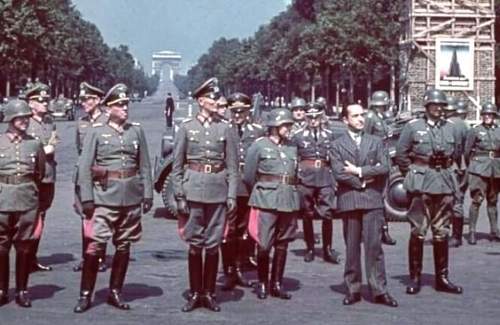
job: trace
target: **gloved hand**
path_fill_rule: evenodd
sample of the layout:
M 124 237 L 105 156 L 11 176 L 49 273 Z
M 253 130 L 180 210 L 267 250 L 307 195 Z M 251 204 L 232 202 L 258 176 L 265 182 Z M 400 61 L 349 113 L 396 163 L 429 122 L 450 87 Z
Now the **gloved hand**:
M 237 205 L 236 200 L 232 198 L 228 198 L 226 202 L 227 208 L 227 214 L 231 214 L 232 213 L 236 210 Z
M 82 203 L 82 210 L 86 218 L 90 219 L 93 215 L 95 210 L 95 206 L 93 201 L 87 201 Z
M 143 200 L 142 209 L 144 214 L 148 213 L 151 209 L 153 205 L 153 199 L 151 198 L 147 198 Z
M 189 215 L 189 208 L 187 202 L 188 201 L 184 198 L 180 198 L 178 199 L 177 200 L 177 210 L 180 215 Z

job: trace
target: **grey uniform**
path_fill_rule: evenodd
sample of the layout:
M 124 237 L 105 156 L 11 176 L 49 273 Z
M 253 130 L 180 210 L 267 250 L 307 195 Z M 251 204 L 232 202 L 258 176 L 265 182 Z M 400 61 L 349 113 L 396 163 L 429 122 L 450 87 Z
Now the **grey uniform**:
M 453 163 L 458 155 L 456 133 L 452 124 L 444 120 L 433 123 L 429 120 L 423 118 L 411 120 L 404 128 L 397 145 L 395 160 L 401 171 L 406 174 L 404 185 L 411 199 L 411 203 L 408 215 L 412 234 L 420 238 L 425 238 L 428 228 L 431 227 L 434 239 L 440 240 L 448 236 L 452 208 L 459 190 L 457 181 L 452 169 Z
M 125 123 L 120 130 L 107 124 L 94 123 L 85 138 L 79 162 L 78 170 L 81 199 L 83 203 L 93 201 L 96 207 L 94 214 L 91 218 L 85 220 L 85 236 L 91 243 L 87 249 L 88 253 L 94 253 L 95 245 L 92 243 L 104 243 L 111 238 L 116 246 L 127 245 L 140 239 L 142 233 L 141 224 L 141 204 L 144 200 L 153 198 L 150 162 L 146 140 L 143 130 L 138 123 Z
M 222 240 L 226 223 L 226 202 L 228 198 L 236 199 L 238 182 L 237 173 L 237 137 L 229 124 L 216 119 L 204 119 L 198 114 L 196 118 L 187 120 L 182 123 L 175 137 L 174 152 L 174 159 L 172 172 L 175 199 L 186 199 L 189 206 L 189 216 L 179 216 L 179 234 L 188 244 L 203 248 L 212 248 L 218 246 Z

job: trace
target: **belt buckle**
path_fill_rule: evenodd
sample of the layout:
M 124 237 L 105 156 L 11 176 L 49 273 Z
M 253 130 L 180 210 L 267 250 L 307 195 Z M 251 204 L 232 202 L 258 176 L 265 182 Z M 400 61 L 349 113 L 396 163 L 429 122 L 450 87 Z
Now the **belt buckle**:
M 288 184 L 290 179 L 290 175 L 281 175 L 281 182 L 284 184 Z
M 314 161 L 314 166 L 317 170 L 318 169 L 322 167 L 322 160 L 318 159 Z
M 495 152 L 493 151 L 489 151 L 488 154 L 489 158 L 494 159 L 495 158 L 494 155 L 495 157 Z
M 206 164 L 205 164 L 203 169 L 204 173 L 212 173 L 212 165 Z

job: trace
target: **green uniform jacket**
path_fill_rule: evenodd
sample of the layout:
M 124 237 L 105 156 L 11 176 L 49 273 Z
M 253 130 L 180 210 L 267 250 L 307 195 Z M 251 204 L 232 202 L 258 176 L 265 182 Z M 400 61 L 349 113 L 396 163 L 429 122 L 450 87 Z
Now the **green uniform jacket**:
M 181 125 L 175 137 L 174 152 L 174 159 L 171 174 L 173 178 L 174 192 L 176 199 L 185 198 L 189 201 L 204 203 L 225 203 L 228 198 L 236 199 L 238 181 L 237 172 L 238 167 L 237 146 L 237 140 L 238 136 L 233 128 L 230 128 L 228 123 L 217 119 L 211 121 L 209 127 L 204 127 L 198 118 L 185 120 Z M 187 168 L 188 162 L 200 164 L 222 165 L 226 168 L 222 172 L 210 173 L 200 172 Z
M 366 116 L 364 132 L 368 134 L 374 135 L 380 137 L 385 141 L 389 136 L 389 129 L 384 119 L 376 112 L 369 110 Z
M 265 135 L 266 131 L 264 127 L 259 124 L 255 123 L 244 123 L 241 128 L 242 135 L 240 137 L 239 133 L 239 129 L 238 125 L 234 124 L 230 124 L 230 127 L 233 128 L 238 135 L 238 157 L 239 167 L 238 178 L 237 197 L 249 197 L 250 194 L 247 188 L 242 179 L 242 172 L 243 174 L 245 160 L 248 149 L 255 140 Z
M 26 133 L 36 139 L 40 140 L 43 146 L 48 145 L 53 132 L 56 131 L 56 125 L 53 120 L 51 116 L 47 114 L 41 122 L 40 122 L 33 118 L 30 118 L 29 126 Z M 45 176 L 41 183 L 55 183 L 56 179 L 56 167 L 55 154 L 47 154 L 46 157 Z
M 0 183 L 0 211 L 4 212 L 27 211 L 37 208 L 39 199 L 38 194 L 38 185 L 44 177 L 45 169 L 45 156 L 42 145 L 40 141 L 26 134 L 24 139 L 18 143 L 14 142 L 5 133 L 0 135 L 0 176 L 26 176 L 33 175 L 33 181 L 19 184 L 10 184 Z
M 94 123 L 85 138 L 78 168 L 81 202 L 92 201 L 97 205 L 103 205 L 117 207 L 140 205 L 144 199 L 152 199 L 153 195 L 151 169 L 149 155 L 145 136 L 143 130 L 138 123 L 124 123 L 122 133 L 107 124 Z M 137 169 L 139 174 L 128 178 L 120 179 L 108 179 L 105 189 L 100 182 L 94 182 L 92 178 L 91 169 L 94 165 L 110 170 Z
M 465 159 L 469 173 L 485 177 L 489 177 L 500 178 L 500 127 L 494 123 L 491 127 L 487 127 L 483 124 L 480 124 L 470 130 L 468 134 L 464 152 Z M 490 152 L 492 152 L 496 158 L 490 157 Z
M 403 173 L 407 173 L 404 182 L 404 186 L 407 191 L 411 193 L 446 194 L 455 193 L 459 191 L 457 182 L 453 174 L 453 168 L 432 169 L 428 166 L 414 163 L 415 160 L 428 160 L 434 152 L 441 151 L 447 157 L 455 161 L 459 155 L 458 148 L 456 144 L 459 140 L 456 135 L 455 128 L 450 122 L 443 120 L 438 123 L 439 125 L 432 127 L 426 119 L 414 119 L 407 123 L 403 129 L 396 148 L 395 162 Z
M 464 155 L 465 145 L 469 129 L 468 125 L 460 117 L 454 116 L 448 119 L 454 126 L 456 134 L 459 140 L 457 144 L 459 147 L 459 157 L 457 161 L 458 166 L 461 168 L 462 164 L 462 156 Z
M 250 147 L 245 160 L 244 177 L 243 179 L 247 186 L 252 189 L 249 201 L 249 206 L 286 212 L 298 211 L 300 208 L 300 198 L 299 193 L 295 185 L 290 185 L 275 181 L 258 181 L 258 174 L 282 176 L 287 175 L 296 179 L 298 166 L 297 161 L 297 149 L 292 143 L 276 144 L 267 137 L 258 138 Z
M 92 124 L 96 123 L 100 123 L 105 124 L 108 118 L 105 113 L 101 113 L 95 120 L 91 119 L 88 115 L 80 118 L 76 124 L 76 148 L 79 157 L 81 154 L 84 141 L 85 138 L 90 129 L 92 129 Z M 75 171 L 73 177 L 73 183 L 76 184 L 78 183 L 78 161 L 75 167 Z

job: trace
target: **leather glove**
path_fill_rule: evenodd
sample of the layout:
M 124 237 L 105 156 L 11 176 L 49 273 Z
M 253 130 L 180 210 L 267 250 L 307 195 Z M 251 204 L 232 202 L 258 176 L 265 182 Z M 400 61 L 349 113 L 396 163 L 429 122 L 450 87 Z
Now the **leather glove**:
M 153 205 L 153 199 L 151 198 L 146 198 L 148 199 L 144 199 L 143 202 L 142 206 L 143 214 L 147 214 L 151 209 Z
M 184 198 L 179 198 L 181 199 L 177 199 L 177 212 L 181 215 L 189 215 L 189 208 L 187 202 L 188 201 Z
M 227 208 L 227 214 L 229 214 L 233 213 L 236 209 L 237 203 L 236 205 L 236 200 L 232 198 L 228 198 L 226 202 Z
M 90 219 L 93 215 L 95 210 L 95 206 L 93 201 L 87 201 L 82 203 L 82 210 L 86 218 Z

